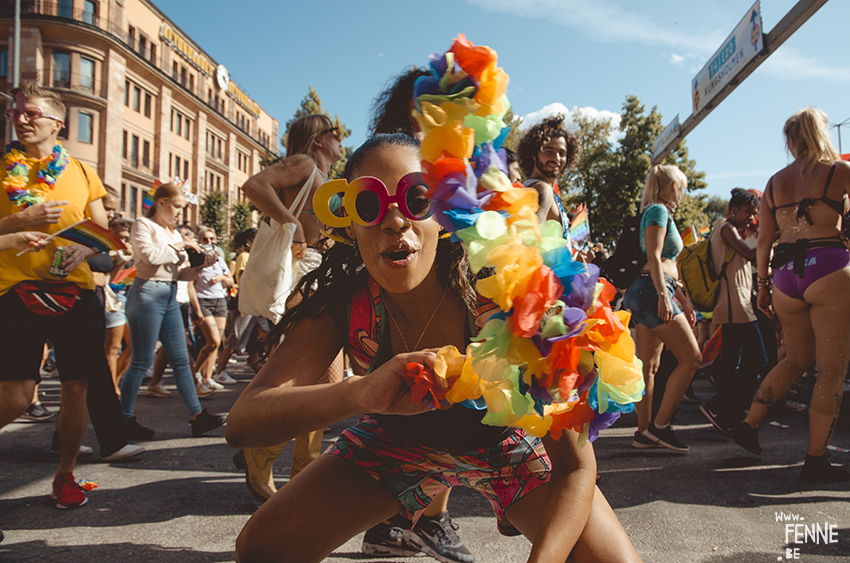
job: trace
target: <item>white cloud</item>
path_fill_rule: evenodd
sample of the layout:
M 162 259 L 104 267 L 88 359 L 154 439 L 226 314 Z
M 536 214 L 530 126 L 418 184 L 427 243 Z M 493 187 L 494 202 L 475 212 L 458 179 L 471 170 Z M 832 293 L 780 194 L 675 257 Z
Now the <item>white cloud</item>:
M 645 4 L 611 0 L 465 0 L 484 10 L 521 17 L 546 20 L 577 31 L 595 41 L 611 43 L 633 42 L 650 45 L 660 45 L 688 50 L 709 55 L 724 38 L 723 34 L 716 31 L 705 33 L 698 29 L 687 29 L 678 22 L 694 21 L 687 15 L 693 13 L 693 6 L 680 2 L 665 2 L 663 6 L 657 6 L 650 13 Z
M 824 61 L 818 58 L 805 56 L 793 48 L 784 47 L 774 53 L 764 62 L 762 67 L 767 75 L 777 78 L 788 80 L 822 80 L 830 82 L 850 82 L 850 66 L 838 67 L 830 66 Z
M 678 65 L 682 64 L 685 60 L 685 57 L 674 53 L 670 55 L 670 59 L 672 63 Z
M 575 130 L 576 127 L 572 117 L 577 110 L 584 116 L 594 120 L 611 120 L 612 132 L 608 140 L 613 144 L 617 142 L 622 135 L 619 130 L 620 118 L 620 114 L 606 110 L 601 110 L 591 107 L 581 107 L 573 106 L 571 109 L 559 102 L 555 102 L 547 105 L 537 111 L 524 115 L 520 130 L 526 130 L 546 118 L 554 115 L 561 114 L 566 117 L 565 124 L 569 130 Z

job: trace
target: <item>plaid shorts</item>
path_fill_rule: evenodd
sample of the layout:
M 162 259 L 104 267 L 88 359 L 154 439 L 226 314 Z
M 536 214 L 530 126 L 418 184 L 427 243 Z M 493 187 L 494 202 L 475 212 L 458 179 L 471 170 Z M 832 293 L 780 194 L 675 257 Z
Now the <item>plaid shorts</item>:
M 517 429 L 501 442 L 487 447 L 465 451 L 452 451 L 421 446 L 412 442 L 393 439 L 371 415 L 365 415 L 353 426 L 344 431 L 338 441 L 325 453 L 349 460 L 375 479 L 402 503 L 401 515 L 415 523 L 436 495 L 450 487 L 463 486 L 479 491 L 490 503 L 497 518 L 499 531 L 506 535 L 516 535 L 504 514 L 506 508 L 526 494 L 549 480 L 551 465 L 541 440 Z

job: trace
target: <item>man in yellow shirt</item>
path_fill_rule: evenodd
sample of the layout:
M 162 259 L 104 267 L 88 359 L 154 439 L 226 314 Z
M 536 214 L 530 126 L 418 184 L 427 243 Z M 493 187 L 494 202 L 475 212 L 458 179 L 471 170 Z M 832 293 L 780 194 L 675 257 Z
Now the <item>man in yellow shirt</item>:
M 85 261 L 95 253 L 91 249 L 55 238 L 43 249 L 18 256 L 9 251 L 0 253 L 0 356 L 5 359 L 0 376 L 0 428 L 16 419 L 29 405 L 38 376 L 44 342 L 48 339 L 54 344 L 60 369 L 61 407 L 57 425 L 60 440 L 59 464 L 53 484 L 53 497 L 58 508 L 75 508 L 86 504 L 87 498 L 72 476 L 75 462 L 87 424 L 86 395 L 88 379 L 101 371 L 109 372 L 105 358 L 91 271 Z M 87 217 L 105 227 L 107 222 L 102 200 L 106 193 L 96 173 L 90 168 L 69 157 L 56 138 L 64 123 L 65 108 L 58 94 L 28 82 L 12 92 L 14 100 L 5 117 L 13 122 L 19 142 L 12 145 L 4 155 L 0 175 L 3 191 L 0 195 L 0 235 L 22 231 L 34 231 L 52 234 Z

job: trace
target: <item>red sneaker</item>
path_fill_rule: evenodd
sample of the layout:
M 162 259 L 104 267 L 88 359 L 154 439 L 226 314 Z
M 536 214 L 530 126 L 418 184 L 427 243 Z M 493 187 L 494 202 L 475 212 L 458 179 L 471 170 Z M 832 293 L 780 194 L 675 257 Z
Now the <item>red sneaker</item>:
M 86 504 L 88 500 L 83 491 L 77 484 L 72 473 L 63 473 L 56 476 L 53 482 L 53 494 L 51 497 L 56 503 L 56 507 L 60 509 L 77 508 Z

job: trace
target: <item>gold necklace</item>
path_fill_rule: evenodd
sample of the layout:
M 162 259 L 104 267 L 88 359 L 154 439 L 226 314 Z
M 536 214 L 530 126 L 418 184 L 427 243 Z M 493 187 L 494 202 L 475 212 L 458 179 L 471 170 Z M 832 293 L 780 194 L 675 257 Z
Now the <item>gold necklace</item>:
M 448 286 L 446 286 L 440 301 L 432 313 L 413 349 L 417 349 L 424 335 L 440 307 L 447 293 Z M 398 324 L 395 320 L 387 303 L 385 307 L 390 319 L 401 337 L 407 352 L 412 352 Z

